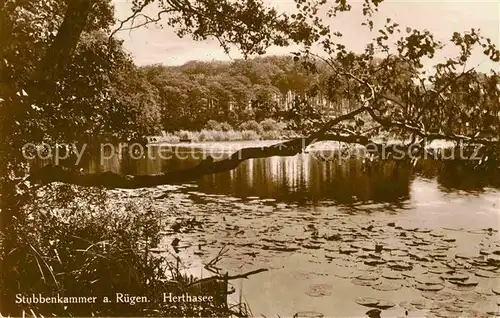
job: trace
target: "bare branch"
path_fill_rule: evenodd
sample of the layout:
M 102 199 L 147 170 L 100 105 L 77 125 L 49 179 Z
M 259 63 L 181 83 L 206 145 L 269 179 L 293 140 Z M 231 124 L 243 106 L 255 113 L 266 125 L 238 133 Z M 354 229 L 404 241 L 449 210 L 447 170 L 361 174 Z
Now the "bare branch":
M 133 20 L 137 15 L 141 13 L 144 8 L 149 4 L 148 2 L 144 2 L 138 9 L 134 10 L 133 14 L 129 16 L 124 20 L 120 21 L 120 25 L 114 30 L 113 30 L 109 36 L 108 41 L 111 41 L 112 37 L 119 31 L 122 29 L 125 24 Z
M 128 31 L 142 27 L 147 25 L 152 24 L 159 22 L 162 18 L 162 14 L 168 13 L 174 11 L 172 10 L 161 10 L 160 12 L 159 10 L 157 17 L 153 18 L 150 17 L 144 14 L 137 15 L 131 22 L 131 26 L 127 28 L 123 28 L 119 31 Z M 142 16 L 145 20 L 145 22 L 135 25 L 134 24 L 136 18 L 137 18 Z
M 209 281 L 214 280 L 231 280 L 245 278 L 246 280 L 249 276 L 268 271 L 268 269 L 261 268 L 256 270 L 250 271 L 245 273 L 232 276 L 228 275 L 224 276 L 213 276 L 204 278 L 196 281 L 187 285 L 186 288 L 190 287 L 190 286 Z
M 147 25 L 159 22 L 162 18 L 162 15 L 167 13 L 176 11 L 176 8 L 165 8 L 161 10 L 157 13 L 156 17 L 151 17 L 147 15 L 142 12 L 147 6 L 150 3 L 146 1 L 133 11 L 133 13 L 125 19 L 120 21 L 119 25 L 116 29 L 111 32 L 108 38 L 110 42 L 114 35 L 120 31 L 124 31 L 136 29 Z M 139 24 L 134 24 L 136 19 L 140 17 L 144 18 L 145 21 Z M 130 22 L 131 26 L 126 28 L 125 29 L 124 25 Z

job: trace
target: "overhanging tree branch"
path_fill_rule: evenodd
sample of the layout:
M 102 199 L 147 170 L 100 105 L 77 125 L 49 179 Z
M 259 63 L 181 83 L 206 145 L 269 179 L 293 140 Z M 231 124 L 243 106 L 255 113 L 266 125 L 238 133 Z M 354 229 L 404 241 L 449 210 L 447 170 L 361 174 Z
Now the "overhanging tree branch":
M 366 106 L 370 99 L 366 99 L 365 106 L 360 107 L 353 111 L 330 120 L 320 129 L 309 136 L 294 139 L 266 147 L 259 147 L 243 148 L 235 152 L 228 158 L 216 162 L 210 157 L 202 161 L 196 167 L 154 175 L 122 175 L 110 172 L 106 172 L 91 174 L 84 174 L 62 166 L 48 165 L 33 173 L 28 179 L 33 182 L 42 183 L 61 182 L 83 186 L 90 186 L 110 188 L 136 188 L 149 187 L 166 184 L 178 184 L 198 179 L 202 176 L 229 171 L 237 168 L 240 163 L 249 159 L 265 158 L 275 156 L 293 156 L 302 152 L 311 144 L 319 141 L 332 140 L 365 145 L 372 143 L 379 148 L 380 144 L 376 144 L 365 136 L 359 135 L 349 135 L 327 134 L 338 124 L 347 120 L 353 119 L 358 115 L 366 112 L 379 124 L 385 128 L 396 127 L 419 136 L 424 140 L 440 139 L 481 143 L 490 146 L 494 141 L 479 139 L 458 135 L 449 135 L 433 133 L 427 133 L 417 128 L 398 121 L 393 121 L 376 114 L 372 107 Z
M 306 147 L 313 143 L 324 139 L 324 135 L 337 124 L 345 120 L 351 119 L 360 114 L 368 109 L 365 105 L 349 113 L 337 117 L 327 122 L 321 129 L 307 137 L 295 139 L 266 147 L 261 147 L 243 148 L 232 154 L 229 158 L 219 161 L 213 161 L 211 157 L 204 160 L 195 167 L 156 175 L 145 175 L 125 176 L 110 172 L 97 173 L 93 174 L 83 174 L 77 171 L 64 167 L 56 165 L 48 165 L 34 172 L 28 179 L 33 182 L 42 183 L 61 182 L 83 186 L 90 186 L 110 188 L 133 188 L 150 187 L 165 184 L 175 184 L 182 183 L 198 179 L 203 176 L 232 170 L 238 167 L 239 164 L 249 159 L 272 157 L 273 156 L 293 156 L 304 151 Z
M 143 13 L 142 12 L 144 8 L 149 4 L 147 2 L 143 4 L 129 16 L 125 20 L 120 21 L 119 26 L 110 33 L 108 40 L 110 42 L 116 33 L 120 31 L 124 31 L 136 29 L 151 24 L 157 23 L 162 19 L 162 15 L 176 10 L 172 9 L 165 9 L 161 10 L 157 13 L 156 17 L 151 17 Z M 144 18 L 144 22 L 138 24 L 134 24 L 138 17 Z M 129 22 L 131 23 L 130 27 L 124 28 L 125 24 Z

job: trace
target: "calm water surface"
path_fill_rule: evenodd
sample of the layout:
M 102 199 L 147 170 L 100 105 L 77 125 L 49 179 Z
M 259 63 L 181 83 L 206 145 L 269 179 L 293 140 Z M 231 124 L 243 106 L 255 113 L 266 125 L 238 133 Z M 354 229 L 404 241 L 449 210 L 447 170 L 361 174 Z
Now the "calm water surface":
M 407 309 L 409 316 L 479 316 L 498 311 L 495 294 L 490 291 L 500 285 L 500 272 L 487 261 L 500 247 L 498 232 L 500 225 L 500 200 L 499 181 L 493 176 L 469 172 L 457 163 L 425 161 L 414 166 L 400 162 L 367 165 L 359 160 L 339 161 L 325 161 L 312 152 L 295 156 L 248 160 L 233 171 L 204 177 L 200 180 L 178 188 L 158 187 L 150 191 L 159 207 L 173 207 L 178 213 L 174 218 L 179 222 L 194 217 L 203 223 L 203 228 L 174 232 L 169 229 L 162 249 L 170 249 L 171 233 L 181 240 L 181 254 L 186 268 L 197 274 L 208 275 L 200 266 L 213 258 L 222 247 L 227 246 L 228 252 L 217 265 L 220 270 L 235 273 L 266 267 L 270 270 L 243 281 L 234 281 L 237 299 L 241 293 L 255 315 L 290 317 L 298 311 L 318 311 L 326 316 L 361 317 L 370 309 L 354 302 L 359 297 L 372 297 L 393 302 L 395 306 L 382 312 L 383 317 L 404 316 Z M 109 170 L 121 173 L 154 174 L 195 165 L 198 161 L 193 159 L 171 160 L 144 158 L 137 160 L 112 158 L 102 162 L 92 157 L 86 164 L 89 171 Z M 459 287 L 442 278 L 447 268 L 467 276 L 473 287 Z M 419 274 L 425 279 L 439 279 L 443 287 L 439 292 L 424 291 Z M 377 273 L 377 279 L 360 282 L 356 277 L 368 273 Z M 407 275 L 394 279 L 381 278 L 387 272 Z M 232 152 L 214 148 L 210 154 L 214 157 Z M 402 270 L 396 266 L 400 261 L 411 264 L 411 270 Z M 375 244 L 384 245 L 384 250 L 377 255 L 372 255 Z M 408 302 L 426 303 L 418 309 Z M 381 259 L 380 265 L 366 262 L 373 259 Z M 340 252 L 348 247 L 355 250 L 348 254 Z M 485 278 L 481 271 L 489 271 Z

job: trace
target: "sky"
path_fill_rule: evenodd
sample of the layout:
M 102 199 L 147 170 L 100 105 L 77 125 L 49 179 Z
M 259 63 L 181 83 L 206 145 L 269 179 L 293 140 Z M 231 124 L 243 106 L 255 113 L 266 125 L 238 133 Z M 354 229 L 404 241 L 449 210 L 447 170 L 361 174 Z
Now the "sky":
M 404 27 L 408 26 L 412 28 L 426 29 L 432 32 L 435 38 L 447 42 L 450 38 L 454 31 L 466 31 L 472 28 L 480 29 L 482 34 L 492 39 L 495 44 L 500 48 L 500 0 L 476 0 L 460 1 L 442 0 L 438 1 L 422 0 L 386 0 L 381 4 L 375 19 L 375 27 L 382 26 L 386 19 L 390 18 Z M 191 60 L 201 60 L 205 61 L 220 60 L 229 60 L 242 57 L 235 49 L 228 55 L 221 49 L 216 40 L 209 40 L 197 42 L 188 37 L 180 39 L 176 36 L 172 29 L 167 26 L 161 28 L 154 26 L 150 26 L 128 31 L 121 31 L 116 35 L 124 40 L 124 47 L 131 55 L 137 65 L 141 65 L 161 63 L 167 65 L 179 65 Z M 360 1 L 353 0 L 353 12 L 345 13 L 331 21 L 332 26 L 344 34 L 343 40 L 346 47 L 356 52 L 360 52 L 364 47 L 377 34 L 369 32 L 367 28 L 361 25 L 364 18 L 359 10 L 355 10 Z M 493 68 L 499 72 L 499 63 L 493 63 L 480 53 L 476 52 L 471 60 L 470 66 L 477 66 L 480 71 L 487 71 Z M 131 0 L 113 0 L 117 19 L 123 19 L 130 14 Z M 294 8 L 295 4 L 293 0 L 266 0 L 280 11 L 290 12 Z M 290 54 L 295 48 L 270 48 L 267 54 Z M 437 58 L 445 58 L 451 56 L 455 52 L 449 44 Z

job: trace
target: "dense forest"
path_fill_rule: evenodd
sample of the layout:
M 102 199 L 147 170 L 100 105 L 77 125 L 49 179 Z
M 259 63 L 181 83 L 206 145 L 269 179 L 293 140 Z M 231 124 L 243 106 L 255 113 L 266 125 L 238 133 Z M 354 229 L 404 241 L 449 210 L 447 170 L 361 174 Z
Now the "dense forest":
M 163 132 L 172 132 L 182 130 L 199 130 L 205 127 L 208 121 L 225 122 L 235 127 L 246 121 L 261 121 L 270 118 L 287 122 L 293 118 L 295 122 L 301 118 L 328 118 L 352 111 L 359 105 L 357 83 L 339 81 L 338 76 L 325 61 L 315 57 L 305 62 L 292 55 L 288 56 L 271 56 L 237 60 L 229 62 L 215 61 L 210 62 L 192 61 L 179 66 L 150 65 L 138 67 L 131 64 L 133 76 L 128 73 L 120 79 L 118 93 L 125 108 L 137 117 L 135 131 L 147 135 L 157 135 Z M 424 118 L 436 132 L 456 126 L 457 132 L 461 134 L 469 130 L 465 123 L 470 119 L 485 116 L 479 123 L 482 127 L 481 135 L 496 134 L 496 130 L 491 128 L 497 126 L 498 118 L 495 114 L 496 102 L 493 95 L 488 98 L 488 91 L 496 92 L 498 79 L 497 75 L 468 71 L 468 80 L 458 81 L 453 84 L 453 105 L 465 111 L 456 115 L 451 107 L 449 113 L 436 116 L 427 108 Z M 426 107 L 425 101 L 418 101 L 419 95 L 427 90 L 432 92 L 435 86 L 429 83 L 412 83 L 412 74 L 418 72 L 418 68 L 398 65 L 385 77 L 373 78 L 378 85 L 386 85 L 391 81 L 401 82 L 408 87 L 407 96 L 403 96 L 398 92 L 386 91 L 386 97 L 393 100 L 396 105 L 402 100 L 416 102 L 416 108 Z M 469 99 L 475 97 L 482 107 L 468 108 Z M 374 58 L 371 62 L 373 68 L 385 66 L 380 58 Z M 361 59 L 363 55 L 353 56 L 352 59 Z M 482 108 L 491 110 L 481 115 Z M 470 132 L 477 132 L 477 128 L 470 128 Z M 408 113 L 413 111 L 409 108 L 402 111 Z M 304 128 L 295 126 L 298 131 Z
M 151 65 L 137 68 L 137 77 L 131 79 L 138 82 L 135 87 L 140 87 L 139 94 L 142 101 L 142 117 L 145 131 L 150 134 L 159 133 L 159 130 L 174 131 L 183 129 L 192 130 L 202 129 L 209 119 L 220 122 L 228 122 L 232 127 L 249 120 L 261 121 L 267 118 L 280 118 L 293 107 L 296 100 L 308 100 L 317 110 L 325 110 L 337 114 L 350 109 L 349 104 L 329 100 L 326 95 L 328 74 L 324 72 L 320 73 L 311 73 L 291 56 L 270 56 L 230 62 L 208 62 L 192 61 L 180 66 Z

